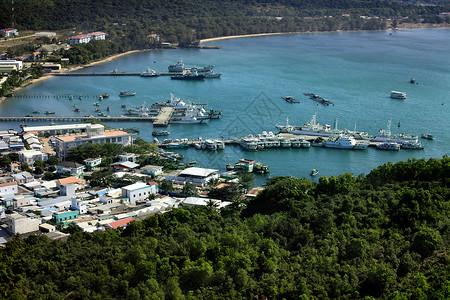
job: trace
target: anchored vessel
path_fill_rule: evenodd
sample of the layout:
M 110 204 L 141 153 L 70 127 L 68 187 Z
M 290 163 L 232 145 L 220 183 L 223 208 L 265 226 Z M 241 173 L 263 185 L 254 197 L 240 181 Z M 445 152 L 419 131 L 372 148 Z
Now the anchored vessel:
M 391 91 L 390 96 L 391 98 L 398 99 L 406 99 L 406 93 L 397 91 Z

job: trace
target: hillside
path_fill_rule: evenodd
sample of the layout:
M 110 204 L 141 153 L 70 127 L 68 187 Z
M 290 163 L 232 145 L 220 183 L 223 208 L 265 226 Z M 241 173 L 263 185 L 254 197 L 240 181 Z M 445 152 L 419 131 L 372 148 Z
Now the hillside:
M 25 240 L 17 239 L 0 250 L 0 292 L 4 299 L 42 298 L 51 299 L 191 299 L 248 299 L 263 295 L 271 299 L 361 299 L 367 296 L 382 299 L 448 299 L 450 295 L 449 217 L 450 213 L 450 158 L 413 160 L 380 166 L 366 176 L 355 177 L 345 174 L 335 177 L 321 177 L 317 184 L 307 180 L 282 177 L 272 178 L 264 191 L 245 208 L 238 202 L 233 203 L 232 207 L 220 213 L 209 207 L 201 209 L 176 209 L 171 212 L 131 223 L 125 230 L 114 230 L 93 234 L 75 233 L 65 242 L 53 242 L 44 236 L 32 236 Z
M 145 1 L 135 0 L 124 1 L 106 0 L 101 2 L 88 0 L 14 0 L 0 0 L 0 27 L 9 27 L 13 24 L 20 30 L 60 30 L 65 29 L 81 32 L 100 30 L 106 31 L 113 38 L 124 33 L 135 35 L 140 32 L 160 34 L 175 41 L 174 37 L 183 37 L 192 40 L 217 36 L 269 32 L 308 31 L 317 30 L 384 29 L 387 25 L 378 19 L 364 20 L 360 16 L 378 17 L 382 19 L 408 17 L 408 21 L 418 21 L 422 17 L 427 22 L 442 22 L 437 15 L 448 7 L 443 6 L 410 4 L 397 1 L 380 1 L 350 0 L 344 1 L 330 0 L 326 1 L 314 0 L 273 0 L 269 1 L 253 0 L 229 0 L 223 1 L 201 0 L 197 1 L 187 0 L 166 1 L 158 0 L 149 0 Z M 350 16 L 342 17 L 342 13 Z M 14 11 L 11 7 L 14 2 Z

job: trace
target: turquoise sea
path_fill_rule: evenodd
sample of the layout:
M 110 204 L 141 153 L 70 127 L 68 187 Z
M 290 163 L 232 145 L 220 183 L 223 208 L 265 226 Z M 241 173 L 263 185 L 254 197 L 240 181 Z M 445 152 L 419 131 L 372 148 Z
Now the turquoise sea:
M 132 72 L 140 72 L 149 67 L 158 71 L 167 71 L 167 66 L 182 59 L 186 67 L 214 65 L 216 72 L 222 73 L 222 79 L 209 79 L 202 82 L 173 81 L 168 77 L 149 78 L 131 77 L 77 77 L 55 78 L 27 87 L 18 93 L 22 95 L 45 94 L 86 94 L 83 100 L 63 98 L 15 97 L 0 104 L 0 116 L 23 116 L 35 110 L 56 112 L 55 116 L 94 115 L 94 96 L 106 92 L 111 96 L 101 103 L 101 108 L 111 107 L 110 115 L 122 115 L 121 105 L 133 106 L 167 100 L 170 92 L 187 101 L 208 104 L 208 108 L 222 110 L 222 118 L 203 125 L 169 125 L 170 138 L 207 138 L 236 137 L 268 131 L 277 132 L 274 124 L 285 124 L 287 116 L 291 125 L 300 125 L 309 120 L 315 112 L 320 123 L 333 125 L 336 118 L 340 129 L 347 128 L 353 130 L 356 124 L 358 130 L 374 134 L 381 128 L 386 129 L 388 120 L 392 119 L 392 132 L 413 134 L 430 133 L 436 137 L 435 141 L 422 140 L 425 150 L 404 150 L 397 152 L 382 151 L 371 148 L 364 151 L 354 151 L 317 148 L 301 149 L 278 149 L 247 153 L 237 147 L 229 146 L 222 152 L 199 151 L 192 148 L 178 151 L 186 156 L 185 161 L 197 161 L 198 166 L 214 168 L 224 171 L 226 163 L 233 163 L 242 158 L 251 158 L 269 165 L 271 170 L 270 176 L 282 175 L 308 177 L 311 169 L 318 168 L 321 176 L 331 176 L 349 172 L 357 176 L 389 161 L 394 162 L 411 158 L 439 158 L 450 152 L 450 46 L 450 29 L 414 30 L 364 32 L 312 33 L 242 38 L 209 42 L 222 47 L 218 50 L 184 49 L 148 51 L 132 54 L 86 69 L 82 72 L 109 72 L 113 70 Z M 109 123 L 113 127 L 140 127 L 139 137 L 152 142 L 152 124 L 137 122 L 133 123 Z M 302 94 L 308 92 L 315 93 L 334 102 L 335 106 L 323 107 Z M 407 100 L 396 100 L 389 97 L 390 90 L 407 92 Z M 137 91 L 135 97 L 118 98 L 121 90 Z M 296 105 L 283 101 L 280 96 L 292 96 L 302 101 Z M 0 123 L 0 129 L 19 128 L 19 123 Z M 73 103 L 82 109 L 80 113 L 72 112 Z M 262 184 L 266 177 L 257 175 L 257 183 Z M 419 84 L 408 83 L 413 76 Z M 29 127 L 43 123 L 28 123 Z

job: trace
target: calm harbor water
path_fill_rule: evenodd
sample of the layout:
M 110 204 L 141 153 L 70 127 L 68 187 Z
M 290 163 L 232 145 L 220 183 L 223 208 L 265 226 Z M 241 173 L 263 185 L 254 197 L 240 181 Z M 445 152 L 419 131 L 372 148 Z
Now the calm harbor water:
M 409 30 L 378 32 L 314 33 L 244 38 L 217 41 L 209 43 L 221 46 L 219 50 L 182 49 L 141 52 L 88 68 L 81 72 L 109 72 L 115 69 L 126 72 L 140 72 L 148 67 L 165 73 L 168 65 L 182 59 L 186 67 L 214 65 L 216 72 L 222 73 L 222 79 L 210 79 L 200 82 L 173 81 L 168 77 L 149 78 L 131 77 L 76 77 L 54 78 L 21 90 L 18 95 L 53 94 L 86 94 L 83 100 L 63 98 L 17 97 L 0 104 L 0 116 L 23 116 L 34 111 L 55 111 L 55 116 L 95 115 L 95 95 L 107 92 L 111 96 L 100 104 L 100 109 L 111 107 L 110 115 L 122 115 L 121 105 L 133 106 L 167 100 L 170 92 L 186 101 L 207 104 L 207 108 L 222 110 L 222 118 L 203 125 L 169 125 L 170 138 L 206 138 L 237 137 L 269 131 L 277 132 L 274 124 L 285 124 L 287 116 L 291 125 L 300 125 L 309 120 L 315 112 L 319 123 L 334 125 L 336 118 L 340 129 L 356 129 L 374 134 L 381 128 L 387 128 L 388 119 L 392 119 L 392 132 L 413 134 L 430 133 L 436 136 L 435 141 L 422 140 L 425 150 L 403 150 L 399 152 L 380 151 L 372 148 L 364 151 L 351 151 L 316 148 L 304 149 L 279 149 L 254 152 L 245 152 L 231 145 L 221 152 L 198 151 L 192 148 L 177 151 L 186 156 L 185 161 L 197 161 L 198 166 L 214 168 L 224 171 L 226 163 L 233 163 L 242 158 L 251 158 L 269 165 L 271 170 L 270 176 L 285 175 L 308 178 L 311 169 L 318 168 L 321 176 L 331 176 L 349 172 L 355 175 L 364 174 L 381 164 L 414 158 L 439 158 L 450 152 L 450 112 L 449 89 L 450 84 L 449 29 L 435 30 Z M 148 123 L 112 123 L 107 124 L 113 127 L 141 128 L 139 137 L 152 142 L 152 125 Z M 334 102 L 335 106 L 323 107 L 302 94 L 307 92 L 315 93 Z M 407 92 L 407 100 L 396 100 L 388 97 L 391 90 Z M 136 91 L 136 96 L 121 98 L 117 95 L 123 90 Z M 287 103 L 280 97 L 290 95 L 301 101 L 297 104 Z M 19 128 L 19 123 L 0 123 L 0 129 Z M 266 177 L 257 175 L 257 184 L 263 183 Z M 72 111 L 73 103 L 81 109 L 79 113 Z M 413 75 L 419 84 L 408 83 Z M 28 123 L 29 127 L 43 123 Z

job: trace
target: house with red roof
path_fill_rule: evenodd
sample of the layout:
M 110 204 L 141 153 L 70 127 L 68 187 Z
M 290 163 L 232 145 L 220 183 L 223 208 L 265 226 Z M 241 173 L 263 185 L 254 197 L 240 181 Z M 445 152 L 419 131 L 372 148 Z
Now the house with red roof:
M 0 36 L 2 37 L 6 37 L 17 36 L 19 34 L 17 29 L 11 28 L 6 28 L 4 29 L 0 29 Z
M 106 34 L 107 33 L 101 32 L 93 32 L 91 33 L 78 35 L 70 37 L 70 44 L 71 46 L 75 44 L 82 43 L 88 43 L 92 40 L 105 40 Z
M 134 221 L 134 218 L 132 217 L 128 217 L 130 218 L 127 218 L 113 222 L 106 224 L 105 227 L 107 229 L 115 229 L 120 227 L 124 227 L 125 228 L 127 224 L 128 224 L 133 221 Z

